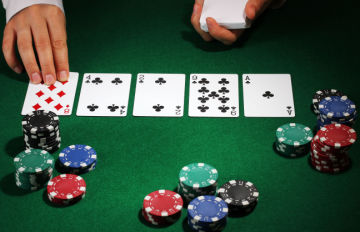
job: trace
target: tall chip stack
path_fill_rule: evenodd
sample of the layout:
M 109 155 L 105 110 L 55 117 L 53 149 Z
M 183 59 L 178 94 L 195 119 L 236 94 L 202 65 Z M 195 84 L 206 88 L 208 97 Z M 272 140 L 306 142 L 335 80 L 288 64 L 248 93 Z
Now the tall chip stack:
M 315 136 L 311 144 L 311 153 L 310 158 L 311 164 L 317 171 L 325 173 L 334 174 L 342 172 L 347 170 L 351 165 L 351 161 L 348 153 L 350 149 L 357 139 L 357 135 L 354 129 L 343 124 L 329 124 L 320 128 L 320 129 Z
M 28 149 L 16 155 L 14 159 L 14 164 L 16 169 L 15 174 L 15 181 L 17 186 L 22 189 L 31 191 L 38 190 L 44 187 L 51 178 L 53 173 L 54 164 L 54 160 L 53 156 L 46 151 L 37 149 Z
M 187 204 L 196 197 L 206 195 L 215 195 L 217 186 L 218 177 L 218 173 L 216 169 L 212 166 L 208 164 L 204 163 L 191 163 L 191 164 L 184 166 L 181 170 L 179 174 L 179 182 L 177 191 L 183 198 L 186 204 Z
M 275 149 L 277 153 L 285 157 L 290 158 L 302 157 L 308 154 L 310 150 L 310 144 L 312 140 L 313 136 L 312 130 L 308 127 L 302 124 L 298 123 L 287 123 L 277 128 L 276 133 L 276 140 L 274 144 Z
M 59 118 L 54 112 L 42 110 L 34 111 L 24 116 L 22 123 L 23 135 L 26 149 L 32 148 L 35 149 L 39 149 L 47 151 L 50 153 L 54 153 L 59 149 L 61 145 L 61 141 L 59 123 Z

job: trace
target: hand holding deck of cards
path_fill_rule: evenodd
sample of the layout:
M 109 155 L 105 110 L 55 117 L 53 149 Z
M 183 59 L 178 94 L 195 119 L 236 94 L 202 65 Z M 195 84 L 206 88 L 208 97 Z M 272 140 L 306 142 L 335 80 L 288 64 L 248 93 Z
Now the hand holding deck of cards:
M 243 114 L 240 108 L 239 84 L 242 83 L 244 108 L 244 116 L 249 117 L 295 117 L 295 112 L 291 80 L 290 74 L 243 74 L 240 83 L 238 74 L 191 74 L 187 76 L 183 74 L 148 73 L 139 73 L 134 81 L 136 83 L 132 116 L 155 117 L 183 117 L 185 108 L 188 108 L 188 117 L 225 117 L 236 118 Z M 100 73 L 85 73 L 83 76 L 81 90 L 77 107 L 77 116 L 104 116 L 123 117 L 127 116 L 130 91 L 131 93 L 132 74 Z M 24 115 L 32 111 L 41 110 L 53 111 L 58 115 L 71 115 L 74 104 L 78 79 L 78 73 L 71 72 L 69 80 L 65 82 L 57 82 L 53 85 L 49 86 L 42 84 L 37 85 L 29 83 L 23 108 L 21 113 Z M 184 103 L 187 84 L 189 88 L 188 107 Z

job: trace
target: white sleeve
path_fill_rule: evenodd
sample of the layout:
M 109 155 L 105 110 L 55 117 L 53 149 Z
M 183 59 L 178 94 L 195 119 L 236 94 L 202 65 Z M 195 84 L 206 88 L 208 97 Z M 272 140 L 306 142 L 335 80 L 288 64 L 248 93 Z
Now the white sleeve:
M 58 7 L 64 12 L 64 10 L 62 0 L 2 0 L 3 6 L 6 10 L 6 22 L 7 22 L 17 13 L 25 8 L 35 4 L 49 4 L 54 5 Z

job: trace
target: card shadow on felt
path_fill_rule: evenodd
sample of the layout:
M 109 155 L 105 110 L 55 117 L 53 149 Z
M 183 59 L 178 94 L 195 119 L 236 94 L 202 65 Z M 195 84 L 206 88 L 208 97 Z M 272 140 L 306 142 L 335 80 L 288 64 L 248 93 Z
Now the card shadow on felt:
M 19 136 L 11 139 L 6 143 L 5 148 L 5 153 L 9 155 L 10 157 L 14 157 L 19 153 L 25 150 L 24 145 L 24 140 L 23 136 Z
M 10 173 L 1 178 L 0 183 L 0 188 L 3 193 L 7 195 L 16 196 L 23 196 L 28 194 L 31 192 L 22 189 L 16 186 L 14 173 Z

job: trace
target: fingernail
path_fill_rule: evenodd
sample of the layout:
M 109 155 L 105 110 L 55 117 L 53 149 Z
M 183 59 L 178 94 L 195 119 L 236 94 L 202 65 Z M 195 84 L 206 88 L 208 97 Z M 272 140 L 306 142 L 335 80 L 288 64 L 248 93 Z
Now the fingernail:
M 40 74 L 35 72 L 35 74 L 34 72 L 31 76 L 31 81 L 34 83 L 40 83 L 41 82 L 41 78 Z
M 18 74 L 20 74 L 22 72 L 22 68 L 20 66 L 16 66 L 14 69 L 14 71 Z
M 54 79 L 53 75 L 49 74 L 48 73 L 45 77 L 45 83 L 48 84 L 52 83 L 55 79 Z
M 211 19 L 210 18 L 206 18 L 206 22 L 208 27 L 212 27 L 213 25 L 213 23 Z
M 193 9 L 193 13 L 197 13 L 199 9 L 199 8 L 198 4 L 195 4 Z
M 68 77 L 67 71 L 61 71 L 59 74 L 59 80 L 62 82 L 67 81 Z

